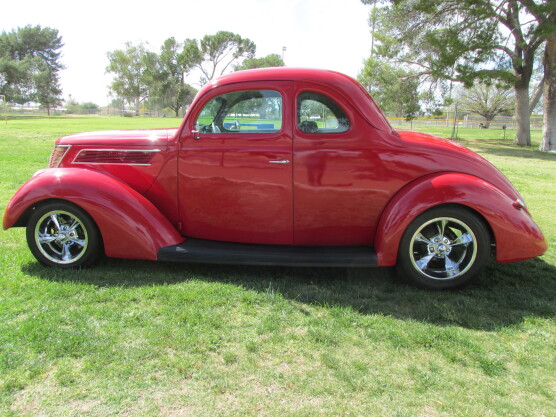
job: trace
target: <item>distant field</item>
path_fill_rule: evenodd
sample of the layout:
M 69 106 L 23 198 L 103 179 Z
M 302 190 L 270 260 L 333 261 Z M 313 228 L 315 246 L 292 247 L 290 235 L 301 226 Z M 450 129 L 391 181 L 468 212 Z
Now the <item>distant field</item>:
M 343 416 L 553 416 L 556 405 L 556 182 L 556 155 L 536 151 L 541 133 L 535 132 L 533 149 L 516 148 L 500 136 L 501 130 L 459 129 L 460 142 L 492 161 L 517 186 L 552 246 L 542 258 L 514 264 L 491 264 L 479 281 L 465 290 L 450 292 L 424 292 L 397 282 L 388 270 L 264 267 L 170 264 L 104 258 L 94 269 L 61 271 L 40 267 L 27 249 L 23 228 L 0 232 L 0 415 L 5 416 Z M 144 118 L 56 117 L 0 121 L 0 208 L 3 212 L 10 197 L 35 170 L 45 167 L 55 138 L 80 131 L 179 126 L 180 118 Z M 451 129 L 435 128 L 431 133 L 450 137 Z

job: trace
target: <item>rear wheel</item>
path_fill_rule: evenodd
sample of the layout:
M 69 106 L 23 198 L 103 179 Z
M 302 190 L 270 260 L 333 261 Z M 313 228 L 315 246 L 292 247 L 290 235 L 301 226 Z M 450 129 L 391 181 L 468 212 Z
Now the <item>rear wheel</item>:
M 455 207 L 438 207 L 422 214 L 413 221 L 404 233 L 400 246 L 398 257 L 398 271 L 403 278 L 423 288 L 436 289 L 446 289 L 460 287 L 466 285 L 479 275 L 488 261 L 490 254 L 490 237 L 487 229 L 482 220 L 466 209 Z
M 46 204 L 35 211 L 29 220 L 26 231 L 27 241 L 31 251 L 37 260 L 45 265 L 54 267 L 69 268 L 84 266 L 89 266 L 97 260 L 101 251 L 101 243 L 100 234 L 96 225 L 87 213 L 75 205 L 60 201 Z

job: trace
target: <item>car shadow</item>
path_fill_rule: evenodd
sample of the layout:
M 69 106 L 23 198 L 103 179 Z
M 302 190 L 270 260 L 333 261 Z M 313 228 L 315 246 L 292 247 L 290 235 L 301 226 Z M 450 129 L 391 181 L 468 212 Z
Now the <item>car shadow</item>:
M 56 282 L 74 282 L 100 287 L 130 287 L 177 284 L 198 281 L 221 283 L 238 286 L 247 291 L 255 291 L 261 293 L 273 292 L 296 303 L 335 307 L 349 308 L 362 315 L 383 315 L 402 320 L 412 320 L 439 326 L 458 326 L 466 328 L 489 331 L 521 324 L 527 317 L 551 318 L 556 315 L 556 268 L 538 258 L 514 264 L 489 264 L 480 279 L 466 288 L 452 291 L 430 291 L 418 289 L 403 283 L 396 277 L 391 268 L 305 268 L 270 266 L 246 266 L 170 263 L 109 259 L 104 259 L 95 268 L 78 270 L 63 270 L 46 268 L 35 262 L 24 265 L 22 269 L 25 274 Z

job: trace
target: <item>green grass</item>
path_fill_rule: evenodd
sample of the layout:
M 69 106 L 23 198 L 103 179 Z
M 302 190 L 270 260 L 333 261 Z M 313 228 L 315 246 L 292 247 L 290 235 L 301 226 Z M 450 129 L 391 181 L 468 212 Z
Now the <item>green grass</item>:
M 41 267 L 27 250 L 23 228 L 0 232 L 0 416 L 475 416 L 552 416 L 556 407 L 556 231 L 556 155 L 515 147 L 486 131 L 460 131 L 461 142 L 490 159 L 517 185 L 552 246 L 540 259 L 505 265 L 490 264 L 481 279 L 465 290 L 453 292 L 428 292 L 403 285 L 392 278 L 390 270 L 262 267 L 169 264 L 104 258 L 94 269 L 61 271 Z M 79 131 L 121 128 L 178 126 L 179 119 L 71 118 L 19 119 L 0 125 L 0 207 L 2 211 L 17 188 L 47 162 L 53 141 L 58 136 Z

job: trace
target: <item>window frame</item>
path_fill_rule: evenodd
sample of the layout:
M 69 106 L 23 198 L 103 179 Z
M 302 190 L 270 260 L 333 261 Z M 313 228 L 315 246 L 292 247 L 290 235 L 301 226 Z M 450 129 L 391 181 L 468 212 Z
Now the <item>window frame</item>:
M 236 93 L 246 93 L 250 92 L 261 91 L 276 93 L 281 101 L 281 115 L 280 119 L 281 125 L 279 129 L 266 130 L 262 129 L 229 130 L 224 127 L 224 121 L 227 115 L 222 115 L 223 111 L 226 111 L 226 106 L 221 106 L 214 117 L 213 122 L 219 118 L 222 123 L 222 130 L 219 132 L 197 132 L 203 135 L 216 135 L 219 137 L 232 137 L 242 133 L 248 136 L 256 136 L 261 135 L 265 136 L 272 135 L 279 135 L 283 133 L 285 127 L 285 123 L 287 119 L 286 112 L 289 106 L 286 106 L 286 96 L 279 86 L 269 84 L 257 86 L 237 85 L 227 86 L 227 88 L 207 94 L 196 106 L 199 110 L 191 117 L 191 125 L 192 129 L 196 130 L 198 121 L 203 111 L 209 103 L 219 97 Z M 229 114 L 229 110 L 242 101 L 250 100 L 249 99 L 233 102 L 232 106 L 228 108 L 227 114 Z
M 324 92 L 317 88 L 304 88 L 296 92 L 295 101 L 295 108 L 294 123 L 296 132 L 302 134 L 311 136 L 316 135 L 342 135 L 350 132 L 353 128 L 353 115 L 350 116 L 351 112 L 346 110 L 343 104 L 336 98 L 331 95 Z M 320 96 L 334 105 L 335 109 L 334 109 L 324 102 L 317 100 L 313 100 L 328 108 L 329 111 L 333 114 L 340 125 L 340 118 L 334 110 L 338 110 L 342 113 L 348 124 L 347 129 L 343 130 L 323 130 L 319 128 L 316 132 L 308 132 L 300 129 L 300 113 L 302 102 L 302 96 L 305 94 L 312 94 Z

